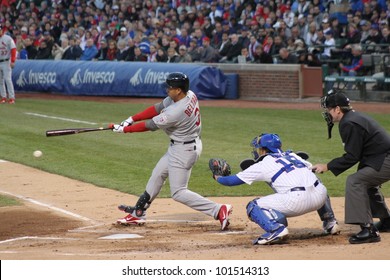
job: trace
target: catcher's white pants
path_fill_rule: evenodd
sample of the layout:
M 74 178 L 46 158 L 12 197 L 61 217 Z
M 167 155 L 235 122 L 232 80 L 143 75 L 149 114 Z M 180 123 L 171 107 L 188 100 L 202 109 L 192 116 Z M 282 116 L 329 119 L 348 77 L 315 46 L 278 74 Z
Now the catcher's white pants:
M 256 200 L 257 203 L 261 208 L 272 209 L 276 210 L 282 213 L 287 217 L 299 216 L 309 212 L 317 210 L 323 206 L 327 197 L 327 191 L 325 187 L 321 182 L 316 187 L 312 186 L 306 187 L 304 191 L 288 191 L 284 193 L 277 193 L 262 197 Z
M 188 184 L 191 174 L 192 168 L 198 159 L 202 151 L 202 144 L 201 139 L 196 139 L 195 143 L 188 144 L 178 143 L 172 144 L 171 142 L 166 154 L 161 158 L 155 167 L 149 180 L 146 187 L 146 190 L 151 197 L 151 202 L 155 199 L 159 193 L 166 179 L 169 178 L 171 195 L 173 199 L 186 205 L 193 209 L 215 218 L 217 217 L 221 205 L 210 200 L 192 191 L 188 190 Z

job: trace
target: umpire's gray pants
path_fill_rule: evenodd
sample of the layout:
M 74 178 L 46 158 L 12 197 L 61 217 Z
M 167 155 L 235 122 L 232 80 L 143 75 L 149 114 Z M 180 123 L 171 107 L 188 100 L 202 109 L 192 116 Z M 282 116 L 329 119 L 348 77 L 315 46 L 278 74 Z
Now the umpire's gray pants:
M 390 217 L 390 212 L 385 202 L 383 195 L 380 190 L 382 184 L 390 180 L 390 153 L 388 153 L 380 170 L 377 171 L 370 167 L 364 167 L 348 177 L 346 182 L 345 199 L 345 223 L 350 224 L 360 224 L 373 223 L 373 218 L 385 218 Z

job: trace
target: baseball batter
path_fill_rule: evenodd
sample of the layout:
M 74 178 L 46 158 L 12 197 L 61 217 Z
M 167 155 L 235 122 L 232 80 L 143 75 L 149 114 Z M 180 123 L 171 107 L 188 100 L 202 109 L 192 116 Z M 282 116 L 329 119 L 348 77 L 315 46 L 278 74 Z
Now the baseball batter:
M 7 103 L 7 89 L 8 91 L 8 97 L 9 95 L 8 104 L 15 104 L 15 94 L 13 85 L 12 80 L 12 68 L 14 67 L 16 59 L 16 46 L 14 41 L 11 37 L 4 33 L 3 26 L 4 25 L 0 24 L 0 92 L 1 98 L 0 103 Z
M 221 230 L 225 230 L 229 223 L 229 216 L 232 211 L 232 206 L 227 204 L 222 205 L 209 200 L 187 189 L 192 168 L 198 159 L 202 151 L 201 130 L 201 118 L 198 100 L 194 92 L 189 90 L 189 79 L 187 75 L 177 72 L 168 75 L 165 85 L 168 95 L 162 102 L 158 103 L 135 115 L 128 118 L 119 125 L 117 124 L 113 126 L 113 131 L 120 133 L 128 133 L 150 131 L 161 129 L 169 136 L 170 140 L 168 151 L 159 161 L 155 167 L 147 184 L 145 192 L 140 196 L 135 206 L 121 205 L 117 208 L 130 214 L 125 217 L 117 221 L 117 223 L 126 225 L 133 224 L 140 224 L 145 222 L 145 218 L 146 210 L 157 196 L 160 192 L 165 180 L 169 177 L 171 195 L 173 199 L 186 205 L 193 209 L 220 220 L 221 226 Z M 138 122 L 143 120 L 147 120 L 144 122 Z
M 311 170 L 311 164 L 303 159 L 295 153 L 281 150 L 281 140 L 277 134 L 262 134 L 253 139 L 251 144 L 255 161 L 253 165 L 235 175 L 227 176 L 215 176 L 216 181 L 222 185 L 231 186 L 240 185 L 245 183 L 249 185 L 256 181 L 263 181 L 268 183 L 270 187 L 274 190 L 274 194 L 255 199 L 247 204 L 246 208 L 249 219 L 258 224 L 261 228 L 265 230 L 265 233 L 255 240 L 254 244 L 264 245 L 276 243 L 282 240 L 288 235 L 287 222 L 287 217 L 292 217 L 301 215 L 322 208 L 328 199 L 327 190 L 325 187 Z M 329 202 L 328 209 L 333 217 L 324 220 L 324 230 L 330 234 L 339 234 L 338 226 Z

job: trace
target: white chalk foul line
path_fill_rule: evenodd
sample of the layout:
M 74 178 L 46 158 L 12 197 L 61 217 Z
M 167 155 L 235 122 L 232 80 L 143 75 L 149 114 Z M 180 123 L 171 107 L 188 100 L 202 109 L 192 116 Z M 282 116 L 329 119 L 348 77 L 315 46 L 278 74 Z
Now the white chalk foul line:
M 29 236 L 23 236 L 25 237 L 20 237 L 6 240 L 0 241 L 0 244 L 12 242 L 22 240 L 34 239 L 39 240 L 77 240 L 79 239 L 71 238 L 63 238 L 51 237 L 47 237 Z
M 40 206 L 46 207 L 55 211 L 80 219 L 85 221 L 94 222 L 94 221 L 88 218 L 71 212 L 54 206 L 40 202 L 36 200 L 20 195 L 13 194 L 5 191 L 0 190 L 0 194 L 1 193 L 18 198 L 19 199 L 27 201 Z
M 75 119 L 66 118 L 54 116 L 50 116 L 48 115 L 35 113 L 29 112 L 25 112 L 26 115 L 30 115 L 38 117 L 46 118 L 55 119 L 66 121 L 77 123 L 80 123 L 93 125 L 97 125 L 97 123 L 93 122 L 84 121 Z

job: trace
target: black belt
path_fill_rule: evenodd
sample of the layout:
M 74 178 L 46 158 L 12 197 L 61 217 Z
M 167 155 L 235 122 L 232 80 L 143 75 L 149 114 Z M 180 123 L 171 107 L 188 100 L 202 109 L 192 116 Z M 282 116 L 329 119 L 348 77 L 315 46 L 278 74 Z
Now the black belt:
M 174 143 L 179 144 L 187 144 L 196 143 L 196 140 L 195 139 L 190 141 L 182 142 L 175 141 L 171 139 L 172 140 L 170 140 L 172 144 L 176 144 Z
M 298 191 L 304 191 L 307 189 L 304 187 L 295 187 L 290 189 L 291 192 Z M 317 179 L 314 184 L 313 183 L 314 187 L 317 187 L 319 185 L 319 181 Z
M 3 62 L 10 60 L 8 59 L 2 59 L 4 60 L 0 60 L 0 63 Z

